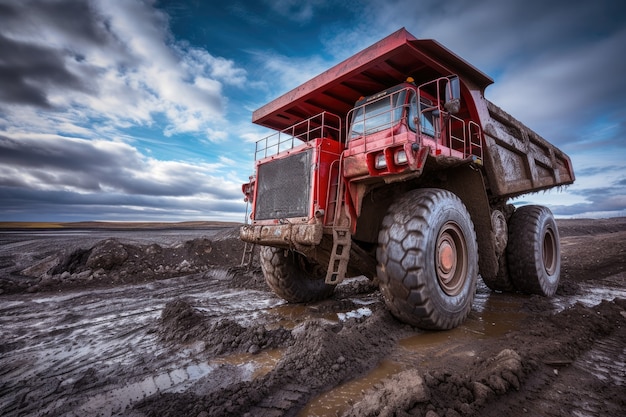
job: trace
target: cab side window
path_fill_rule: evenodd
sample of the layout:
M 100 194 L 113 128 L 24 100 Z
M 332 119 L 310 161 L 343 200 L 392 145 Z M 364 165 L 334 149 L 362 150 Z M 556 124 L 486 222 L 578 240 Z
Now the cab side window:
M 429 111 L 420 113 L 420 109 L 432 107 L 432 103 L 427 100 L 422 98 L 420 101 L 420 106 L 417 105 L 417 97 L 415 93 L 411 94 L 408 118 L 408 122 L 409 128 L 413 131 L 417 131 L 416 120 L 415 116 L 419 114 L 419 123 L 421 130 L 421 132 L 429 136 L 434 137 L 435 135 L 435 118 L 432 111 Z

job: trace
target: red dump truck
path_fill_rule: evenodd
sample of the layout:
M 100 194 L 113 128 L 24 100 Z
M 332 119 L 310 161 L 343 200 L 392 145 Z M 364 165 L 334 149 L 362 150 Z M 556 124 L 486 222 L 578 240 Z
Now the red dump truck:
M 336 285 L 346 277 L 366 276 L 377 282 L 389 311 L 400 320 L 424 329 L 451 329 L 462 323 L 470 312 L 479 274 L 489 288 L 499 291 L 517 291 L 551 296 L 556 291 L 560 273 L 560 250 L 558 229 L 550 209 L 534 205 L 515 208 L 507 200 L 524 194 L 570 184 L 575 180 L 572 165 L 567 155 L 484 97 L 484 90 L 493 80 L 434 40 L 417 39 L 403 28 L 256 110 L 251 121 L 276 131 L 256 144 L 254 173 L 242 189 L 250 210 L 240 231 L 248 259 L 254 246 L 259 245 L 260 264 L 268 285 L 280 296 L 290 302 L 309 302 L 331 296 Z

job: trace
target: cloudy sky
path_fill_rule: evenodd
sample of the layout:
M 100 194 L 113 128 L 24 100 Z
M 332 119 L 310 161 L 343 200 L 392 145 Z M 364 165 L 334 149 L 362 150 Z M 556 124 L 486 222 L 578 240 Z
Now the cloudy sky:
M 0 221 L 54 221 L 107 220 L 126 221 L 243 220 L 245 207 L 239 187 L 252 173 L 254 142 L 271 132 L 250 123 L 253 110 L 403 26 L 417 38 L 434 38 L 496 80 L 486 91 L 486 96 L 572 156 L 577 182 L 566 189 L 529 195 L 517 201 L 545 204 L 559 217 L 595 217 L 626 216 L 626 3 L 613 0 L 586 2 L 530 0 L 450 0 L 445 2 L 429 0 L 233 0 L 218 2 L 175 0 L 0 0 Z

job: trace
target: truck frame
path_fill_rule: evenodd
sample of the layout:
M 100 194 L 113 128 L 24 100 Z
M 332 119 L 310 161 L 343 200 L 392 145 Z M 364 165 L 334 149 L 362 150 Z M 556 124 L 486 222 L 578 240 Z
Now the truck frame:
M 403 28 L 254 111 L 251 120 L 276 132 L 255 144 L 255 172 L 241 189 L 251 209 L 239 233 L 249 252 L 252 245 L 259 245 L 260 264 L 269 287 L 289 302 L 308 302 L 327 298 L 344 278 L 363 275 L 377 282 L 387 306 L 395 318 L 424 329 L 450 329 L 462 323 L 470 312 L 479 274 L 489 289 L 553 295 L 558 285 L 560 270 L 560 245 L 556 222 L 548 207 L 532 205 L 515 208 L 508 200 L 524 194 L 571 184 L 575 179 L 571 161 L 563 152 L 484 97 L 485 89 L 493 80 L 434 40 L 416 38 Z

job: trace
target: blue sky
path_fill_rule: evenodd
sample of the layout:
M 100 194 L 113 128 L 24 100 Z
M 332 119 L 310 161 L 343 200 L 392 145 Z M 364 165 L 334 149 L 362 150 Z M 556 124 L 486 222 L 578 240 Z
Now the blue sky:
M 527 195 L 515 201 L 548 205 L 558 217 L 626 217 L 626 4 L 612 0 L 585 2 L 529 0 L 372 1 L 342 0 L 232 0 L 227 2 L 124 0 L 0 0 L 0 221 L 77 221 L 81 220 L 158 221 L 212 220 L 243 221 L 245 207 L 239 186 L 252 174 L 254 142 L 272 132 L 251 123 L 251 111 L 402 27 L 418 38 L 434 38 L 496 80 L 486 91 L 485 96 L 562 149 L 573 159 L 577 183 L 564 189 Z

